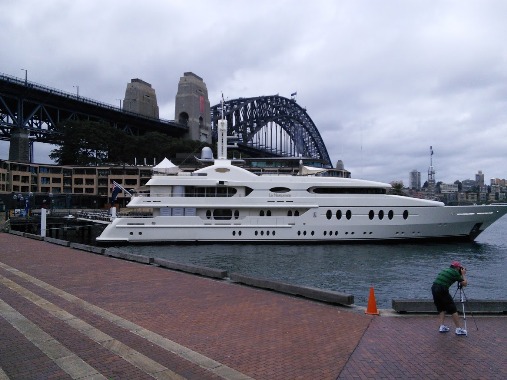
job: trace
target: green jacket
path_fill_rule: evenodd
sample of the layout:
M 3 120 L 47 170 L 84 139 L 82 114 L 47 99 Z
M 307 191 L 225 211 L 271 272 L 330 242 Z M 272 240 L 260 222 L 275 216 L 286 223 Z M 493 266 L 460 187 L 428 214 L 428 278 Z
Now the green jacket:
M 441 271 L 437 276 L 433 284 L 437 284 L 442 285 L 448 288 L 455 282 L 457 281 L 459 282 L 463 281 L 463 277 L 461 275 L 458 270 L 452 267 L 450 267 Z

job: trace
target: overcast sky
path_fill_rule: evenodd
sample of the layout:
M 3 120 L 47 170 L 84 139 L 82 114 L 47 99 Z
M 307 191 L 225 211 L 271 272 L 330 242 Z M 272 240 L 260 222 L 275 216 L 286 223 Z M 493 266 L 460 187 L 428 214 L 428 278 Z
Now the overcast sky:
M 80 95 L 118 106 L 132 77 L 150 82 L 156 92 L 161 118 L 173 120 L 178 81 L 184 72 L 191 71 L 205 79 L 212 105 L 219 103 L 222 91 L 228 99 L 277 94 L 287 97 L 297 90 L 297 102 L 306 109 L 321 134 L 333 163 L 341 159 L 353 177 L 389 182 L 399 180 L 408 185 L 409 171 L 418 169 L 426 181 L 432 145 L 436 181 L 450 182 L 472 178 L 481 169 L 487 178 L 507 178 L 507 0 L 412 1 L 408 0 L 147 0 L 143 1 L 117 0 L 0 0 L 0 72 L 24 79 L 26 68 L 28 80 L 71 93 L 79 86 Z M 35 162 L 49 162 L 47 145 L 36 147 Z M 8 145 L 0 144 L 0 158 L 8 159 Z

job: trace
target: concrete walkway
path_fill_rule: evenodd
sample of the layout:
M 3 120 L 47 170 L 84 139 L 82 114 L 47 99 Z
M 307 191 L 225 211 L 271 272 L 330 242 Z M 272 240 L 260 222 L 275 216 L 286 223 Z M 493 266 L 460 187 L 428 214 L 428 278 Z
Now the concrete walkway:
M 467 318 L 469 333 L 467 337 L 438 333 L 435 316 L 397 316 L 383 311 L 380 317 L 367 315 L 353 308 L 339 307 L 213 279 L 117 259 L 0 232 L 0 379 L 295 379 L 410 378 L 439 379 L 507 379 L 507 316 Z

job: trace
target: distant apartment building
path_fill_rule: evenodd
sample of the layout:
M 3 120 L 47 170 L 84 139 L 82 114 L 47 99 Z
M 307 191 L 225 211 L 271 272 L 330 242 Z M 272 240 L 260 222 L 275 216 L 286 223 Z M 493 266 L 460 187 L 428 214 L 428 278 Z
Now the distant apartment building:
M 479 187 L 484 186 L 485 182 L 484 181 L 484 173 L 483 175 L 482 170 L 479 170 L 477 174 L 475 176 L 475 185 Z
M 469 191 L 473 190 L 476 186 L 476 181 L 468 179 L 462 181 L 462 191 Z
M 410 189 L 419 191 L 421 188 L 421 173 L 418 171 L 414 169 L 409 174 L 409 187 Z

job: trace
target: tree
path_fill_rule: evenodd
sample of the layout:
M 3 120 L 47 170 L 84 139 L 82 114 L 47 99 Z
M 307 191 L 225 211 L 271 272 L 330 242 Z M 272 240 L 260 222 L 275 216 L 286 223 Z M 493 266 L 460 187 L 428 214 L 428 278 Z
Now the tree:
M 149 132 L 140 136 L 132 136 L 104 122 L 78 121 L 69 121 L 57 127 L 62 134 L 60 145 L 49 154 L 50 158 L 60 165 L 80 165 L 84 166 L 95 165 L 134 163 L 137 159 L 139 163 L 145 160 L 150 163 L 162 161 L 164 157 L 172 158 L 178 153 L 188 153 L 191 158 L 195 155 L 199 155 L 198 151 L 209 144 L 180 138 L 173 138 L 158 132 Z
M 404 186 L 402 181 L 394 181 L 390 183 L 392 187 L 389 192 L 390 194 L 395 195 L 405 195 L 403 191 Z
M 108 159 L 109 148 L 115 138 L 116 129 L 104 122 L 82 121 L 68 121 L 56 127 L 62 134 L 62 138 L 58 148 L 52 150 L 49 157 L 60 165 L 97 165 L 102 163 Z

